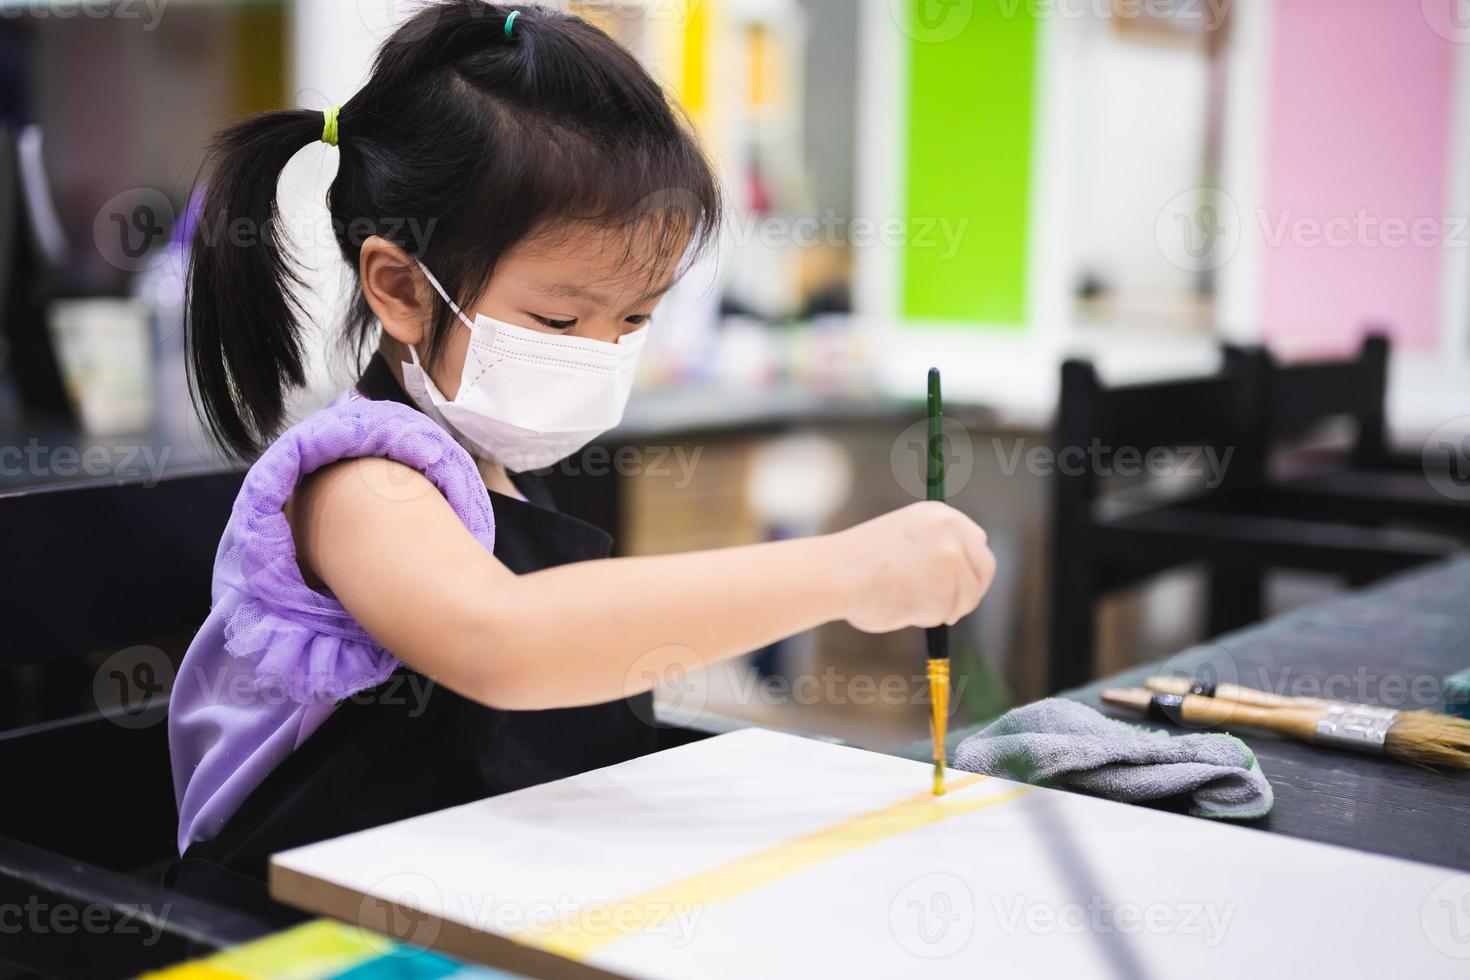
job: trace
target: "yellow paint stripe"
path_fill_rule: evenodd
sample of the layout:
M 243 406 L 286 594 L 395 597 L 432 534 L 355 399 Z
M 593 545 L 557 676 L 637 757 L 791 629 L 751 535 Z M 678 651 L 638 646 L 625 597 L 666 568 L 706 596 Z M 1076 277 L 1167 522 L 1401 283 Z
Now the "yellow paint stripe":
M 956 798 L 954 794 L 989 777 L 973 773 L 950 782 L 947 788 L 949 795 L 937 799 L 929 789 L 883 808 L 864 813 L 733 861 L 607 905 L 582 910 L 560 920 L 554 927 L 531 927 L 515 935 L 516 940 L 580 961 L 607 945 L 661 924 L 671 916 L 727 901 L 842 856 L 903 833 L 1008 802 L 1031 789 L 1024 785 L 998 793 L 970 798 Z

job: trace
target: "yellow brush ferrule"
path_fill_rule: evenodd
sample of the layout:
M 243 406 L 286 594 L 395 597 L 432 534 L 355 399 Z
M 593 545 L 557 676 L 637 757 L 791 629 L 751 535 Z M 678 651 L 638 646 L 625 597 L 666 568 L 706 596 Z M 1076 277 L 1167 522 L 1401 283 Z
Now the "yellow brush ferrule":
M 944 794 L 944 776 L 946 765 L 946 752 L 945 748 L 950 684 L 950 661 L 946 659 L 929 659 L 927 663 L 927 673 L 931 699 L 931 734 L 933 742 L 934 777 L 933 792 L 936 796 Z

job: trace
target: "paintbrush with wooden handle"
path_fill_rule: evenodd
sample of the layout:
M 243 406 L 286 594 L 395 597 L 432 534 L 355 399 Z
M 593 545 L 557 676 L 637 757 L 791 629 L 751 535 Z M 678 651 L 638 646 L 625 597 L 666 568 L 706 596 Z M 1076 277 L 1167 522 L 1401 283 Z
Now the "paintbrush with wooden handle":
M 1186 677 L 1157 675 L 1145 679 L 1145 686 L 1150 692 L 1180 695 L 1199 695 L 1267 708 L 1296 707 L 1321 707 L 1339 705 L 1377 710 L 1385 710 L 1370 705 L 1324 698 L 1282 695 L 1272 692 L 1229 683 L 1215 683 L 1194 681 Z M 1400 716 L 1422 716 L 1428 720 L 1446 717 L 1443 713 L 1418 709 L 1399 709 Z
M 1142 688 L 1105 689 L 1100 696 L 1105 704 L 1145 713 L 1153 719 L 1197 727 L 1216 726 L 1239 726 L 1272 731 L 1300 741 L 1371 754 L 1384 755 L 1424 765 L 1470 769 L 1470 721 L 1449 716 L 1346 704 L 1263 706 L 1194 694 L 1154 693 Z

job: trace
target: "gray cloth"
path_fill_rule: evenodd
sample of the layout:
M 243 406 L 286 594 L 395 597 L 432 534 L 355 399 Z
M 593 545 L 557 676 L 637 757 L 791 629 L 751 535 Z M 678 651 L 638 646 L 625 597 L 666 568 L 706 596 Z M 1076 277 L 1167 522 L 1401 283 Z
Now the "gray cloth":
M 1140 802 L 1188 794 L 1193 815 L 1214 818 L 1251 819 L 1266 815 L 1273 805 L 1274 795 L 1251 750 L 1240 740 L 1228 734 L 1195 734 L 1174 736 L 1109 719 L 1085 704 L 1053 697 L 1012 710 L 958 745 L 953 759 L 954 768 L 1033 783 L 1043 783 L 1125 802 Z

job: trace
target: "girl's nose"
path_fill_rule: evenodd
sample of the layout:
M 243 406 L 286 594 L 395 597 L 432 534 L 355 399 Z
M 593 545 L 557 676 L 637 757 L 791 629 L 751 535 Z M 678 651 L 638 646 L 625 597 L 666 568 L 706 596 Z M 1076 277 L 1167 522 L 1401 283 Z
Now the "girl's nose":
M 629 325 L 616 323 L 591 325 L 588 332 L 585 336 L 605 343 L 616 344 L 622 336 L 636 329 Z

